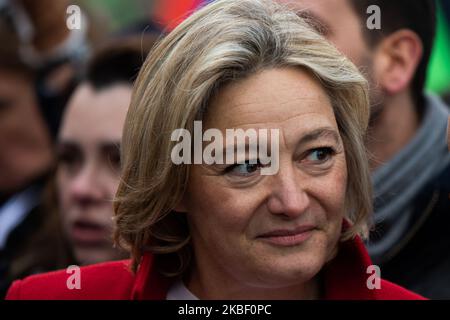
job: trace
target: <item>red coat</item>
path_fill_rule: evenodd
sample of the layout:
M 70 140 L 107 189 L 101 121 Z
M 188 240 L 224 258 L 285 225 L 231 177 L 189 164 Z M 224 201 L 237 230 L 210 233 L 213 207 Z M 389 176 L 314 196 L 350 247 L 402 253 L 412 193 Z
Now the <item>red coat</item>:
M 143 257 L 140 267 L 136 275 L 129 271 L 130 260 L 103 263 L 81 268 L 81 289 L 67 289 L 67 280 L 71 275 L 64 270 L 31 276 L 22 280 L 15 281 L 9 289 L 6 299 L 23 299 L 27 300 L 54 299 L 92 299 L 97 300 L 112 299 L 157 299 L 164 300 L 172 281 L 160 275 L 153 267 L 153 256 L 148 254 Z M 368 266 L 372 264 L 365 248 L 360 239 L 356 239 L 342 243 L 337 257 L 324 269 L 325 285 L 325 299 L 369 299 L 382 300 L 425 299 L 420 296 L 401 287 L 381 279 L 381 289 L 368 289 L 366 283 L 369 276 L 366 272 Z

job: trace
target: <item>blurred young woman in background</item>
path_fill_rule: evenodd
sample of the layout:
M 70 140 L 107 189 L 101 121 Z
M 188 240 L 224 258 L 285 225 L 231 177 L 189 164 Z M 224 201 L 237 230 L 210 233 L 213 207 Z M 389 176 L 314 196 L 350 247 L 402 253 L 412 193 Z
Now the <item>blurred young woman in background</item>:
M 76 89 L 69 102 L 63 120 L 57 144 L 58 164 L 56 175 L 56 185 L 58 209 L 61 215 L 63 228 L 72 249 L 76 262 L 83 265 L 124 258 L 126 254 L 113 246 L 112 241 L 113 211 L 112 202 L 118 186 L 121 169 L 120 158 L 120 147 L 124 122 L 130 101 L 133 83 L 146 55 L 156 40 L 150 36 L 142 38 L 120 38 L 104 46 L 96 52 L 88 65 L 85 78 Z

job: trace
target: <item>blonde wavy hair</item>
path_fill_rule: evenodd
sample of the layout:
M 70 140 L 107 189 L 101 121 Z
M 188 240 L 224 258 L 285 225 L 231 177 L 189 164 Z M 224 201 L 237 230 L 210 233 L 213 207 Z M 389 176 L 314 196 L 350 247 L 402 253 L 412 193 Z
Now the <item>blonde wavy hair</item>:
M 269 0 L 218 0 L 197 11 L 164 38 L 160 42 L 149 55 L 137 79 L 123 133 L 122 150 L 123 171 L 114 206 L 116 226 L 114 237 L 117 244 L 131 251 L 132 268 L 135 272 L 144 252 L 149 251 L 155 255 L 160 271 L 169 276 L 180 275 L 189 267 L 192 255 L 189 230 L 186 215 L 172 211 L 183 196 L 189 175 L 189 165 L 175 165 L 171 160 L 171 152 L 176 142 L 169 139 L 174 129 L 183 128 L 193 133 L 193 121 L 202 119 L 212 97 L 227 83 L 248 77 L 266 68 L 296 67 L 306 70 L 320 82 L 330 98 L 344 146 L 349 174 L 346 198 L 346 217 L 352 224 L 342 235 L 341 241 L 358 235 L 367 236 L 369 216 L 372 210 L 372 194 L 370 176 L 364 142 L 369 116 L 367 84 L 354 65 L 322 37 L 303 19 L 294 12 Z

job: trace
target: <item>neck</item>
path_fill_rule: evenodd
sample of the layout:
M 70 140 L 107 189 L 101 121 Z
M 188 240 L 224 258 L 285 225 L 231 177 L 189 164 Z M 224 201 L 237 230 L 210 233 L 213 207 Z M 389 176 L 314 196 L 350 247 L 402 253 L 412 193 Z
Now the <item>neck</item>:
M 414 136 L 419 126 L 420 121 L 412 99 L 408 91 L 394 96 L 386 97 L 380 112 L 372 116 L 371 123 L 369 129 L 368 136 L 367 147 L 371 155 L 369 161 L 371 169 L 374 170 L 387 162 L 397 153 L 408 144 L 408 143 Z
M 224 278 L 216 275 L 208 274 L 201 274 L 194 270 L 186 281 L 188 289 L 197 297 L 201 300 L 315 300 L 320 298 L 320 285 L 319 276 L 305 283 L 283 287 L 257 286 L 247 285 L 238 281 L 231 276 Z

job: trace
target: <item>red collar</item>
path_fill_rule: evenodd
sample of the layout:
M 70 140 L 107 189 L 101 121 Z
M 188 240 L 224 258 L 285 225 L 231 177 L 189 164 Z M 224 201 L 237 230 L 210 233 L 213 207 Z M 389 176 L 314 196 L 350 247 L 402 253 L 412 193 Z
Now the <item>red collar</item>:
M 325 295 L 324 299 L 329 300 L 372 300 L 376 299 L 376 295 L 379 290 L 370 290 L 367 286 L 367 280 L 371 274 L 367 274 L 367 267 L 373 264 L 360 237 L 355 237 L 357 238 L 340 243 L 338 254 L 324 269 Z
M 357 300 L 376 299 L 376 290 L 372 290 L 368 289 L 366 283 L 369 276 L 366 272 L 368 266 L 372 264 L 371 260 L 364 245 L 359 237 L 340 243 L 338 254 L 324 269 L 325 300 L 338 300 L 359 299 Z M 131 298 L 137 300 L 165 300 L 168 291 L 172 283 L 172 279 L 162 276 L 154 267 L 154 256 L 149 253 L 144 254 L 136 276 Z

